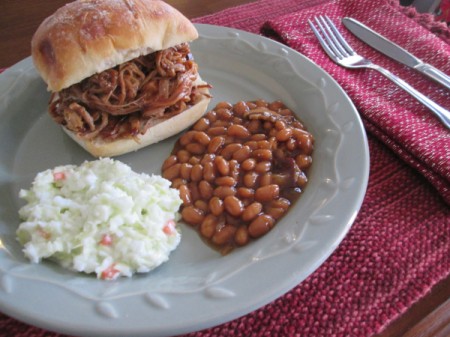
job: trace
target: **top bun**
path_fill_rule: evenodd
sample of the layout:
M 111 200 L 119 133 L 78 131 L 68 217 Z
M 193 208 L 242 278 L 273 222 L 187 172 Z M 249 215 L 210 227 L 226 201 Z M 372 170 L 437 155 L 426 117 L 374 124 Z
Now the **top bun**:
M 198 37 L 198 32 L 192 23 L 178 11 L 164 2 L 157 0 L 77 0 L 57 10 L 54 14 L 43 21 L 35 33 L 32 40 L 32 56 L 34 64 L 51 91 L 57 92 L 93 75 L 142 55 L 165 49 L 186 42 L 190 42 Z

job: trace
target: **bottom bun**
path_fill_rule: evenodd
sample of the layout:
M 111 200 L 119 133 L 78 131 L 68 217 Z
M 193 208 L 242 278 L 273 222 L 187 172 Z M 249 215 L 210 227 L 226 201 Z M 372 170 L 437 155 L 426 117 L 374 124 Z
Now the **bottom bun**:
M 210 99 L 209 95 L 202 95 L 202 99 L 192 107 L 175 116 L 161 122 L 149 128 L 146 133 L 134 138 L 120 139 L 109 142 L 96 139 L 84 139 L 80 137 L 75 133 L 63 127 L 63 130 L 76 142 L 92 155 L 95 157 L 112 157 L 135 151 L 173 136 L 194 124 L 199 119 L 204 115 L 207 109 Z M 208 94 L 209 90 L 205 87 L 201 92 Z

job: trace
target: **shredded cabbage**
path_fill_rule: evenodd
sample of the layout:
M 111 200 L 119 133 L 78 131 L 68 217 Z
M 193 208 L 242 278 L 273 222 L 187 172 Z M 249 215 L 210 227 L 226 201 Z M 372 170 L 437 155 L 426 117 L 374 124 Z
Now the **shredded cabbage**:
M 170 182 L 160 176 L 134 173 L 129 166 L 119 161 L 107 158 L 93 161 L 87 161 L 79 166 L 69 165 L 61 166 L 38 173 L 30 190 L 21 190 L 18 195 L 28 203 L 19 210 L 19 216 L 23 220 L 16 232 L 18 240 L 22 245 L 25 256 L 33 263 L 38 263 L 43 259 L 49 258 L 56 261 L 66 268 L 80 272 L 96 274 L 99 279 L 115 279 L 120 276 L 130 276 L 134 273 L 145 273 L 155 268 L 169 259 L 169 255 L 179 244 L 181 237 L 180 229 L 175 225 L 179 219 L 178 211 L 182 202 L 178 190 L 170 188 Z

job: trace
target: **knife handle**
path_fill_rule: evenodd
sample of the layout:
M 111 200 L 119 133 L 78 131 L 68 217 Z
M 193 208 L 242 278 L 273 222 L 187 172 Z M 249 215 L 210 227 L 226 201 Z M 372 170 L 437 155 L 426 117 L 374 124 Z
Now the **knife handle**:
M 449 89 L 450 89 L 450 76 L 447 75 L 441 71 L 429 64 L 425 63 L 422 63 L 414 67 L 415 69 L 429 77 Z
M 433 101 L 414 88 L 406 82 L 386 69 L 379 66 L 375 64 L 371 64 L 371 68 L 378 71 L 384 75 L 395 83 L 428 108 L 433 112 L 448 129 L 450 129 L 450 112 Z

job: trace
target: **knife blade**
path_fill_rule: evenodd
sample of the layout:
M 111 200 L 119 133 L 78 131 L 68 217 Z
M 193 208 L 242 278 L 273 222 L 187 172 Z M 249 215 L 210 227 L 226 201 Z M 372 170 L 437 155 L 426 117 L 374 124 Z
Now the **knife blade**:
M 346 28 L 350 30 L 353 34 L 368 45 L 395 60 L 418 71 L 444 86 L 450 90 L 450 77 L 430 64 L 424 62 L 406 50 L 394 43 L 360 22 L 352 18 L 346 17 L 342 19 L 342 21 Z

